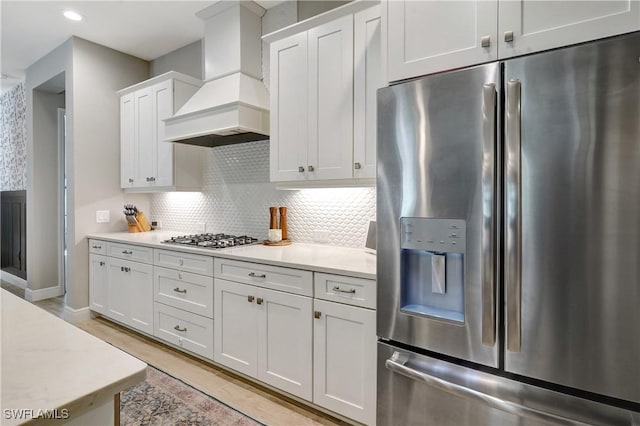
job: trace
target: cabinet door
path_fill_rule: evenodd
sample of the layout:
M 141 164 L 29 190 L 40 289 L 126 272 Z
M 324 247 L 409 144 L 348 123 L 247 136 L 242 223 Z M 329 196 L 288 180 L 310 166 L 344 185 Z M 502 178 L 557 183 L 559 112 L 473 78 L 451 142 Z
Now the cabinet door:
M 504 58 L 563 46 L 634 31 L 640 29 L 640 2 L 632 0 L 620 1 L 567 1 L 501 0 L 499 10 L 499 29 L 498 34 L 500 38 L 499 57 Z M 505 37 L 508 32 L 513 32 L 513 38 L 511 42 L 506 41 Z
M 153 335 L 153 266 L 136 262 L 126 262 L 125 268 L 125 272 L 128 276 L 128 282 L 127 295 L 130 305 L 130 311 L 129 324 L 133 327 L 141 331 Z
M 134 94 L 130 93 L 121 97 L 120 102 L 120 120 L 121 158 L 121 188 L 129 188 L 134 186 L 136 174 L 135 166 L 137 162 L 135 145 L 136 143 Z
M 89 289 L 90 309 L 101 314 L 107 314 L 108 298 L 108 258 L 102 255 L 90 254 L 90 264 Z
M 376 311 L 354 307 L 332 302 L 314 300 L 315 317 L 314 324 L 314 403 L 363 423 L 375 425 L 376 413 Z
M 257 317 L 256 300 L 257 288 L 250 286 L 219 279 L 214 279 L 214 361 L 252 377 L 257 377 Z
M 376 93 L 378 88 L 384 87 L 386 83 L 381 52 L 381 26 L 380 5 L 354 14 L 354 146 L 353 150 L 354 154 L 353 173 L 354 178 L 376 178 L 376 162 L 377 102 Z
M 270 181 L 292 181 L 304 179 L 307 160 L 307 33 L 305 32 L 274 42 L 270 47 L 270 107 Z
M 340 179 L 352 177 L 353 151 L 353 16 L 349 15 L 314 28 L 308 31 L 308 88 L 309 104 L 307 179 Z
M 129 289 L 129 276 L 125 271 L 125 267 L 128 262 L 113 258 L 109 258 L 107 265 L 108 269 L 107 280 L 108 309 L 106 315 L 113 319 L 121 322 L 125 324 L 130 324 L 130 301 L 128 287 Z
M 134 146 L 135 152 L 134 157 L 137 165 L 134 187 L 143 187 L 150 186 L 151 182 L 151 178 L 155 175 L 155 166 L 156 162 L 154 158 L 155 124 L 154 104 L 152 88 L 146 88 L 134 92 L 134 101 L 135 119 L 134 123 L 135 133 L 135 142 Z
M 496 34 L 498 13 L 496 0 L 431 1 L 394 0 L 385 2 L 387 9 L 387 43 L 388 81 L 395 81 L 460 67 L 491 61 L 497 59 L 497 49 Z M 488 47 L 483 47 L 482 39 L 489 42 Z
M 264 289 L 260 289 L 256 302 L 259 310 L 258 333 L 258 379 L 273 386 L 304 399 L 312 401 L 312 298 Z
M 173 80 L 168 80 L 152 87 L 154 99 L 154 123 L 155 143 L 154 143 L 156 163 L 156 170 L 153 176 L 152 186 L 172 186 L 174 183 L 174 144 L 169 142 L 164 142 L 165 132 L 164 130 L 165 126 L 163 120 L 172 116 L 174 112 L 173 107 Z

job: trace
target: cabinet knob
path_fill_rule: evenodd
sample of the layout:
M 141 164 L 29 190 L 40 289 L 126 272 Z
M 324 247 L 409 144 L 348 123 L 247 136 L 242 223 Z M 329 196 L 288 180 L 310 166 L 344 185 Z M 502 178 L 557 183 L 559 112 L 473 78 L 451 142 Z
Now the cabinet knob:
M 314 166 L 313 165 L 309 165 L 308 167 L 308 171 L 310 172 L 314 172 L 315 170 Z
M 151 178 L 147 177 L 145 178 L 148 183 L 150 180 L 150 179 Z
M 121 267 L 121 271 L 124 272 L 130 272 L 130 268 L 128 267 Z
M 303 166 L 299 166 L 298 168 L 298 172 L 300 173 L 304 173 L 305 169 Z
M 314 318 L 316 319 L 320 319 L 321 317 L 321 312 L 317 311 L 314 311 Z
M 513 42 L 514 38 L 514 32 L 512 31 L 505 31 L 504 34 L 504 41 L 507 42 Z
M 186 332 L 187 330 L 187 328 L 186 327 L 182 328 L 178 325 L 177 325 L 173 328 L 177 331 L 182 332 Z
M 151 177 L 149 178 L 151 182 L 155 182 L 156 180 L 156 178 L 155 177 Z
M 491 43 L 491 37 L 487 35 L 488 36 L 485 36 L 481 37 L 481 47 L 485 48 L 490 47 Z
M 359 170 L 363 167 L 362 166 L 360 162 L 356 162 L 355 164 L 354 162 L 354 169 Z
M 264 298 L 260 298 L 258 297 L 256 301 L 256 302 L 258 305 L 262 305 L 264 300 L 262 299 Z
M 104 261 L 100 261 L 99 264 L 100 266 L 104 266 L 105 264 L 105 262 Z
M 129 178 L 128 181 L 129 183 L 133 183 L 134 182 L 133 178 Z
M 248 302 L 251 303 L 254 301 L 254 296 L 251 296 L 251 295 L 247 297 Z

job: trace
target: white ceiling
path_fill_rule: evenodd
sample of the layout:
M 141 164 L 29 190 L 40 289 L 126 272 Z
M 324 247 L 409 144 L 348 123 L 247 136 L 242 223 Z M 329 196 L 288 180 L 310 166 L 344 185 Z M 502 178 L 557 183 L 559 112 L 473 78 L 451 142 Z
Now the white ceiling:
M 0 72 L 10 77 L 0 80 L 2 92 L 24 78 L 25 69 L 73 35 L 92 41 L 146 60 L 151 60 L 202 38 L 203 34 L 203 22 L 195 16 L 196 12 L 212 4 L 215 0 L 186 1 L 136 1 L 128 0 L 96 1 L 48 1 L 0 0 Z M 73 22 L 63 17 L 62 12 L 67 9 L 71 9 L 83 15 L 84 19 L 79 22 Z M 285 0 L 264 0 L 256 2 L 267 9 L 281 3 Z

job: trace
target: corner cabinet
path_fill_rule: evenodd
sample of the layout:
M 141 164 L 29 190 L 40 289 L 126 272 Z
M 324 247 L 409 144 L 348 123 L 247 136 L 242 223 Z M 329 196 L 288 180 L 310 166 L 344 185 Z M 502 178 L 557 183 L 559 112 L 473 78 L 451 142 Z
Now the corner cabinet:
M 520 0 L 470 0 L 449 2 L 435 1 L 384 0 L 383 7 L 384 24 L 386 32 L 384 53 L 387 58 L 387 73 L 389 82 L 397 81 L 448 70 L 579 43 L 633 31 L 640 29 L 640 2 L 635 0 L 619 1 L 572 1 L 568 0 L 552 1 Z
M 188 191 L 201 190 L 201 148 L 188 145 L 176 144 L 164 141 L 164 119 L 171 117 L 197 90 L 201 85 L 200 80 L 175 72 L 169 72 L 159 76 L 119 91 L 120 99 L 121 149 L 121 188 L 133 192 L 170 191 Z
M 380 48 L 381 36 L 380 6 L 358 2 L 354 5 L 347 5 L 264 37 L 265 41 L 270 42 L 270 82 L 271 100 L 270 177 L 272 182 L 310 182 L 375 178 L 376 90 L 385 85 Z

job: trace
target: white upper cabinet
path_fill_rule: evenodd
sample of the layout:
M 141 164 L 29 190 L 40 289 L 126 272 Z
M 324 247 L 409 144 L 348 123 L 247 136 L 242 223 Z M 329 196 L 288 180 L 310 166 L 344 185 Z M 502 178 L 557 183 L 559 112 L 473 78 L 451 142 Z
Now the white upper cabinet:
M 386 2 L 388 75 L 389 81 L 396 81 L 476 63 L 488 62 L 497 58 L 497 44 L 496 40 L 498 9 L 497 0 L 448 1 L 391 0 Z
M 308 35 L 308 104 L 309 108 L 308 135 L 308 153 L 307 170 L 309 179 L 343 179 L 352 177 L 353 142 L 353 16 L 349 15 L 309 30 Z
M 270 48 L 271 75 L 270 80 L 271 97 L 270 122 L 270 181 L 291 181 L 305 178 L 305 174 L 299 171 L 299 167 L 305 167 L 307 160 L 307 33 L 303 32 L 286 38 L 273 43 Z
M 353 160 L 354 178 L 376 178 L 377 90 L 386 85 L 386 80 L 381 45 L 382 23 L 380 5 L 354 14 L 354 21 L 354 139 Z
M 559 0 L 553 1 L 525 0 L 421 1 L 407 0 L 385 0 L 383 16 L 386 46 L 388 81 L 397 81 L 433 73 L 559 47 L 638 30 L 640 26 L 640 2 L 633 0 L 610 1 L 606 0 L 590 1 Z
M 318 182 L 342 181 L 363 178 L 375 178 L 376 90 L 386 84 L 382 68 L 380 7 L 372 2 L 354 2 L 263 37 L 270 45 L 271 153 L 271 182 L 300 182 L 311 184 Z
M 498 32 L 500 40 L 499 57 L 505 58 L 592 40 L 638 30 L 640 26 L 640 2 L 636 0 L 609 1 L 574 1 L 502 0 L 499 6 Z
M 170 72 L 120 91 L 121 125 L 121 187 L 127 190 L 140 192 L 157 191 L 198 190 L 201 185 L 201 166 L 202 148 L 188 145 L 164 142 L 164 119 L 171 117 L 197 90 L 201 84 L 197 79 L 175 72 Z

